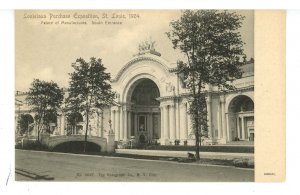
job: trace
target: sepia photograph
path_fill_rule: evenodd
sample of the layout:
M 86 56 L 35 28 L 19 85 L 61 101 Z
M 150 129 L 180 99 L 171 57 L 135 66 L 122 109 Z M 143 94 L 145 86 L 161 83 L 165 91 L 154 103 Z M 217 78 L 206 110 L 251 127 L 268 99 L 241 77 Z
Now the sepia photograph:
M 194 10 L 15 10 L 15 171 L 15 181 L 77 181 L 122 182 L 255 182 L 256 121 L 255 78 L 254 10 Z M 270 177 L 277 173 L 272 171 L 263 173 Z

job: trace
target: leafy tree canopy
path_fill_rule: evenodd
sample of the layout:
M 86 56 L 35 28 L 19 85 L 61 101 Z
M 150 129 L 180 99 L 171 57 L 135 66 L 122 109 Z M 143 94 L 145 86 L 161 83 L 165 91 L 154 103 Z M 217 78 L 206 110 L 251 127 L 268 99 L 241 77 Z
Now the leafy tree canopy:
M 38 79 L 34 79 L 29 90 L 28 94 L 26 98 L 26 101 L 31 108 L 30 110 L 39 114 L 41 113 L 46 114 L 47 111 L 57 111 L 62 103 L 63 99 L 63 90 L 59 88 L 57 84 L 56 83 L 52 81 L 48 82 L 46 81 L 42 81 Z
M 71 126 L 75 126 L 78 122 L 83 122 L 83 118 L 81 114 L 77 112 L 68 112 L 67 114 L 67 118 L 68 124 L 73 125 Z
M 20 117 L 19 123 L 20 127 L 20 129 L 19 134 L 22 135 L 25 133 L 28 133 L 32 131 L 33 130 L 33 126 L 31 125 L 35 122 L 34 121 L 31 115 L 27 114 L 22 114 Z
M 34 79 L 34 80 L 31 84 L 26 100 L 27 103 L 30 107 L 30 111 L 36 113 L 35 119 L 36 119 L 38 127 L 38 141 L 39 139 L 39 133 L 44 123 L 48 121 L 49 122 L 53 119 L 53 115 L 50 114 L 54 114 L 55 116 L 63 101 L 64 96 L 63 95 L 63 91 L 55 82 L 51 81 L 50 82 L 44 81 L 38 79 Z
M 178 62 L 179 67 L 186 67 L 186 69 L 181 69 L 190 75 L 192 71 L 197 85 L 200 81 L 202 87 L 206 84 L 211 84 L 231 89 L 233 87 L 227 82 L 241 77 L 242 73 L 240 67 L 243 63 L 239 60 L 245 55 L 243 52 L 243 43 L 240 32 L 238 31 L 242 25 L 244 17 L 234 12 L 211 10 L 184 10 L 180 19 L 179 19 L 170 23 L 171 31 L 166 33 L 173 43 L 174 49 L 178 49 L 183 53 L 184 53 L 187 60 Z M 187 86 L 191 88 L 191 80 Z
M 92 57 L 88 63 L 82 58 L 77 59 L 75 63 L 73 63 L 74 72 L 70 73 L 70 80 L 69 95 L 67 99 L 68 104 L 68 109 L 73 112 L 77 112 L 88 111 L 92 108 L 98 108 L 102 109 L 104 106 L 108 106 L 112 103 L 114 98 L 114 94 L 111 89 L 110 80 L 111 79 L 110 74 L 105 72 L 106 69 L 102 63 L 102 60 Z

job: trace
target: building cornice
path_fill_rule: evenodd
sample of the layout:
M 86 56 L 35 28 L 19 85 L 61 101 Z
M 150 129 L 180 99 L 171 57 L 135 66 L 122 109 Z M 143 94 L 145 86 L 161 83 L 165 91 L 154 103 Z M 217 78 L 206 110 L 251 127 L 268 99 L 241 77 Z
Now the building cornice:
M 249 77 L 254 75 L 254 72 L 245 72 L 247 73 L 243 73 L 242 78 Z M 177 67 L 173 67 L 175 68 L 169 68 L 169 72 L 172 73 L 177 73 L 180 69 Z M 242 66 L 250 64 L 254 64 L 254 62 L 250 60 L 251 61 L 248 61 L 242 65 Z
M 238 88 L 233 90 L 219 91 L 204 91 L 201 93 L 206 94 L 211 94 L 213 96 L 218 96 L 228 94 L 243 92 L 248 91 L 252 91 L 254 90 L 254 86 L 247 86 L 249 87 Z M 181 93 L 181 94 L 170 96 L 165 96 L 156 98 L 157 100 L 163 102 L 161 101 L 172 100 L 179 100 L 183 98 L 187 98 L 191 97 L 190 94 L 191 93 Z

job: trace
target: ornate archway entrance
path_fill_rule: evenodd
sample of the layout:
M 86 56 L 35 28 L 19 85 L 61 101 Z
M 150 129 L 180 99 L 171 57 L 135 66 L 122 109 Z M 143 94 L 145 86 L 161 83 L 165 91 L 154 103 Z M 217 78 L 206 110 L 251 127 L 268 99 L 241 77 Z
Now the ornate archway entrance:
M 228 115 L 229 121 L 228 119 L 229 124 L 228 125 L 229 127 L 230 141 L 239 140 L 243 140 L 254 141 L 254 104 L 253 100 L 249 97 L 245 95 L 237 95 L 230 103 L 228 109 Z
M 115 105 L 111 107 L 110 117 L 112 121 L 112 127 L 115 131 L 115 141 L 122 141 L 130 139 L 141 143 L 146 142 L 158 142 L 163 145 L 175 143 L 175 140 L 181 140 L 183 144 L 187 139 L 189 127 L 189 118 L 187 112 L 187 103 L 185 95 L 179 95 L 179 93 L 184 94 L 188 92 L 179 86 L 180 81 L 176 73 L 176 68 L 170 68 L 171 64 L 162 58 L 158 52 L 150 51 L 146 51 L 136 55 L 123 67 L 112 81 L 112 86 L 117 92 Z
M 131 138 L 141 143 L 154 142 L 160 139 L 161 130 L 160 117 L 160 107 L 159 109 L 160 102 L 156 99 L 161 96 L 159 89 L 155 82 L 148 78 L 144 78 L 136 81 L 131 86 L 132 90 L 130 90 L 127 96 L 127 101 L 130 105 L 131 116 L 130 123 L 131 123 L 129 131 L 130 131 Z
M 118 141 L 130 140 L 134 139 L 135 141 L 140 143 L 153 141 L 154 142 L 168 139 L 168 137 L 164 137 L 162 123 L 161 109 L 160 107 L 161 103 L 167 101 L 160 98 L 165 97 L 172 97 L 174 94 L 173 87 L 170 83 L 176 83 L 177 75 L 172 75 L 168 67 L 168 62 L 159 56 L 157 52 L 153 53 L 151 51 L 141 54 L 135 55 L 133 59 L 131 60 L 123 67 L 112 81 L 112 86 L 117 92 L 115 105 L 111 107 L 111 112 L 110 114 L 112 122 L 112 127 L 115 131 L 115 140 Z M 168 132 L 168 128 L 164 129 Z

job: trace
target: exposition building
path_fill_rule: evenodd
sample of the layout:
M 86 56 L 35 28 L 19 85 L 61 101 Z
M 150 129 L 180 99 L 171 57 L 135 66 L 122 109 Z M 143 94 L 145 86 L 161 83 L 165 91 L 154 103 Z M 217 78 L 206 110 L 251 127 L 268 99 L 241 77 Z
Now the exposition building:
M 151 47 L 140 49 L 139 53 L 123 66 L 116 76 L 112 80 L 111 84 L 113 89 L 116 93 L 116 104 L 108 108 L 103 111 L 95 110 L 90 118 L 88 136 L 105 137 L 107 132 L 112 129 L 114 133 L 115 141 L 126 141 L 133 140 L 138 143 L 159 143 L 162 145 L 174 145 L 176 139 L 181 144 L 195 145 L 195 138 L 192 132 L 190 115 L 188 113 L 189 106 L 188 99 L 189 92 L 185 85 L 183 77 L 175 66 L 167 61 L 156 51 Z M 254 60 L 245 63 L 242 67 L 244 72 L 242 78 L 234 81 L 233 85 L 237 88 L 233 91 L 220 92 L 216 86 L 206 86 L 207 94 L 208 130 L 208 137 L 204 143 L 207 144 L 223 144 L 239 140 L 254 141 Z M 62 105 L 60 112 L 50 124 L 51 132 L 51 136 L 72 135 L 83 135 L 85 131 L 85 120 L 84 113 L 80 113 L 80 117 L 75 126 L 69 125 Z M 26 93 L 22 92 L 17 92 L 15 97 L 16 99 L 16 129 L 18 129 L 18 122 L 21 117 L 27 116 L 28 123 L 28 127 L 32 136 L 37 136 L 37 130 L 34 121 L 35 113 L 30 113 L 29 108 L 25 103 Z

